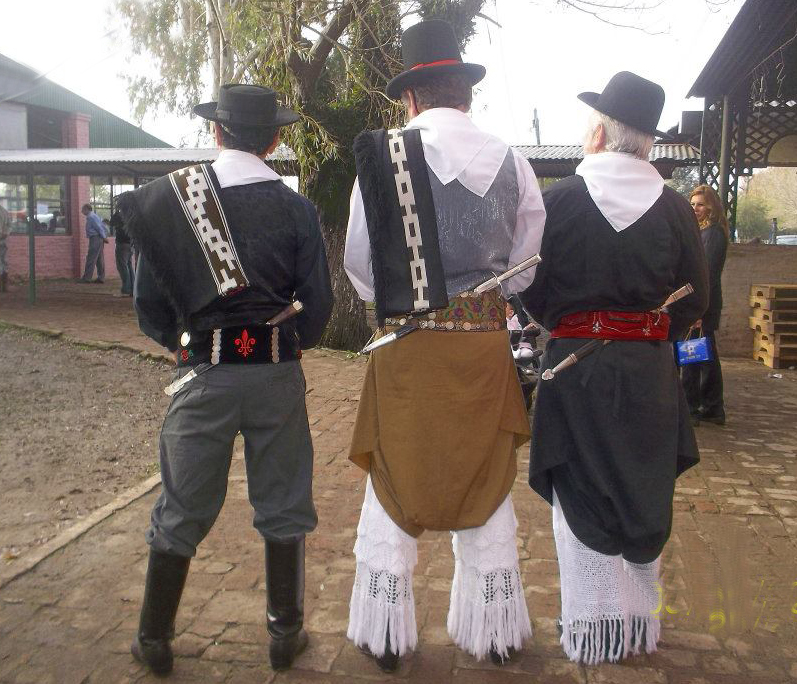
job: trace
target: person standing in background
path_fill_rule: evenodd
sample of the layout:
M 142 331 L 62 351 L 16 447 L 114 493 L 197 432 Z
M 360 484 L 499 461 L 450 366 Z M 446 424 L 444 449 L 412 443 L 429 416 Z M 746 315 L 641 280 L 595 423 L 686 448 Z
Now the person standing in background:
M 89 244 L 83 277 L 78 281 L 84 283 L 103 283 L 105 278 L 104 251 L 104 244 L 108 242 L 106 229 L 100 217 L 94 212 L 91 204 L 84 204 L 80 211 L 86 218 L 86 236 L 89 240 Z M 97 269 L 97 279 L 92 281 L 95 264 Z
M 7 242 L 8 235 L 10 234 L 10 216 L 7 210 L 0 204 L 0 292 L 7 292 L 8 274 L 7 253 L 8 249 Z
M 132 252 L 131 239 L 125 228 L 119 211 L 115 211 L 112 215 L 110 221 L 110 225 L 114 228 L 115 236 L 115 257 L 117 269 L 121 280 L 121 289 L 120 291 L 122 296 L 132 296 L 133 292 L 134 274 L 132 263 Z
M 722 374 L 716 340 L 716 332 L 719 327 L 720 316 L 723 303 L 721 277 L 726 257 L 729 232 L 728 222 L 719 197 L 715 190 L 707 185 L 700 185 L 694 189 L 690 197 L 690 202 L 700 227 L 700 233 L 708 264 L 709 278 L 709 305 L 703 316 L 693 327 L 692 336 L 704 336 L 710 339 L 711 361 L 687 365 L 682 368 L 681 378 L 694 425 L 699 425 L 701 420 L 720 425 L 725 425 Z

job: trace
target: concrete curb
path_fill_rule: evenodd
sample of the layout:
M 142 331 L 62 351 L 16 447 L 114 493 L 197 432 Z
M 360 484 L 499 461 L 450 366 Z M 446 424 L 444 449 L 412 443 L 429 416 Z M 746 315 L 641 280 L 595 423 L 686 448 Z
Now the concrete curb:
M 0 325 L 19 330 L 34 332 L 55 339 L 59 339 L 70 344 L 102 350 L 119 350 L 133 353 L 144 359 L 159 361 L 174 365 L 174 360 L 170 355 L 146 351 L 132 346 L 119 343 L 80 339 L 64 335 L 64 331 L 17 323 L 0 318 Z
M 84 534 L 116 512 L 122 509 L 147 494 L 161 482 L 161 477 L 159 472 L 123 493 L 109 503 L 94 511 L 85 518 L 61 533 L 42 546 L 32 550 L 17 562 L 9 563 L 6 567 L 0 568 L 0 590 L 17 578 L 27 573 L 48 557 Z

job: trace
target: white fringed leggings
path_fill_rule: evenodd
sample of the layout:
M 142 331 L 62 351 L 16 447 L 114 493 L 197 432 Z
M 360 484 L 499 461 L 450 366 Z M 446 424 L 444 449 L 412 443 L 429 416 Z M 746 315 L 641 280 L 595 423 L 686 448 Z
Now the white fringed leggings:
M 660 621 L 656 609 L 658 605 L 659 559 L 647 564 L 637 564 L 626 561 L 620 556 L 607 556 L 590 549 L 577 539 L 568 525 L 554 490 L 553 503 L 553 528 L 559 562 L 560 574 L 563 631 L 561 643 L 566 654 L 572 661 L 588 664 L 597 664 L 605 661 L 614 662 L 643 650 L 649 653 L 655 652 L 660 633 Z
M 505 657 L 509 648 L 520 649 L 523 639 L 531 637 L 531 627 L 520 576 L 515 535 L 517 524 L 511 498 L 507 498 L 482 527 L 452 532 L 455 567 L 447 625 L 450 636 L 456 645 L 481 660 L 492 646 Z M 412 581 L 413 570 L 417 560 L 417 541 L 397 526 L 378 502 L 369 477 L 355 544 L 356 574 L 350 605 L 350 616 L 347 636 L 357 645 L 366 647 L 378 657 L 384 654 L 388 634 L 391 651 L 400 655 L 414 649 L 418 642 Z

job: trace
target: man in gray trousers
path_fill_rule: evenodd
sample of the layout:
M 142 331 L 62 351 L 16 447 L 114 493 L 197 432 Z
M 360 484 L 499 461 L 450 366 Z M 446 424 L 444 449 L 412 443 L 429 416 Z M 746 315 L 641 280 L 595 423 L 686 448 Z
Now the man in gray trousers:
M 266 87 L 232 84 L 220 87 L 219 101 L 196 105 L 195 113 L 214 122 L 217 145 L 222 149 L 215 163 L 178 170 L 119 198 L 119 207 L 129 233 L 140 251 L 133 297 L 142 331 L 175 353 L 178 368 L 160 440 L 162 492 L 153 509 L 146 537 L 151 549 L 139 629 L 131 649 L 134 657 L 160 676 L 171 672 L 174 622 L 191 557 L 216 520 L 224 502 L 234 440 L 239 432 L 243 435 L 250 502 L 255 510 L 254 525 L 265 541 L 267 626 L 271 639 L 269 655 L 273 669 L 287 669 L 308 642 L 303 626 L 304 570 L 304 537 L 315 528 L 317 520 L 312 498 L 313 454 L 305 403 L 305 381 L 299 360 L 302 349 L 317 345 L 331 313 L 332 295 L 325 252 L 315 209 L 307 199 L 289 189 L 263 160 L 279 144 L 279 127 L 298 121 L 298 114 L 277 105 L 276 93 Z
M 105 277 L 104 246 L 108 241 L 106 228 L 99 216 L 94 212 L 91 204 L 84 204 L 80 211 L 86 218 L 85 232 L 89 242 L 86 258 L 84 272 L 80 282 L 87 283 L 103 283 Z M 97 279 L 92 281 L 95 264 L 97 271 Z

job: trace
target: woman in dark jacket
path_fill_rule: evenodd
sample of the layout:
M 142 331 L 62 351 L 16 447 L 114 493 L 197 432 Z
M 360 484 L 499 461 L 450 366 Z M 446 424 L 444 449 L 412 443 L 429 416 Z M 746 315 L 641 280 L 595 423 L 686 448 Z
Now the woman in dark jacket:
M 725 424 L 722 374 L 716 340 L 722 306 L 721 276 L 726 257 L 728 238 L 728 223 L 719 197 L 713 188 L 701 184 L 692 191 L 690 201 L 701 229 L 701 236 L 708 262 L 710 291 L 708 307 L 701 320 L 695 324 L 694 337 L 702 335 L 708 338 L 712 353 L 712 361 L 687 365 L 682 370 L 682 381 L 694 424 L 698 425 L 701 420 L 721 425 Z

